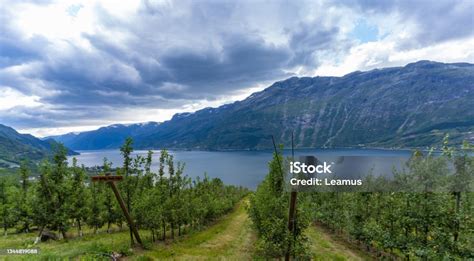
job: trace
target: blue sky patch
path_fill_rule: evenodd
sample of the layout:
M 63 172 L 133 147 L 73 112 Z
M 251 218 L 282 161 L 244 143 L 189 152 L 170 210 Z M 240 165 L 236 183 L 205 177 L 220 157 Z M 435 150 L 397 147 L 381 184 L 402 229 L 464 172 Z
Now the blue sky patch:
M 359 20 L 353 30 L 350 34 L 353 37 L 357 39 L 362 43 L 372 42 L 373 41 L 377 41 L 378 39 L 378 27 L 374 25 L 370 24 L 365 20 Z

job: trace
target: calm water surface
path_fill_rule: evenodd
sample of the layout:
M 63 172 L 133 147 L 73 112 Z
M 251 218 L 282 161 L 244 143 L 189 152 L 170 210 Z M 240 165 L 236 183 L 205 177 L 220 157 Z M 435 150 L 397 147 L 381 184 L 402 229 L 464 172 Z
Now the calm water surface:
M 268 163 L 272 157 L 272 151 L 268 151 L 231 151 L 227 152 L 205 151 L 170 151 L 176 161 L 180 161 L 186 163 L 184 173 L 190 177 L 194 178 L 199 176 L 203 177 L 205 172 L 211 178 L 217 177 L 227 184 L 239 185 L 254 189 L 263 179 L 268 171 Z M 306 149 L 294 151 L 296 156 L 303 155 L 313 155 L 322 160 L 329 159 L 340 156 L 369 156 L 374 158 L 377 163 L 375 168 L 377 173 L 384 173 L 381 175 L 390 175 L 392 168 L 395 167 L 400 168 L 403 164 L 410 156 L 411 152 L 407 150 L 389 150 L 367 149 Z M 113 167 L 118 167 L 122 165 L 123 161 L 119 150 L 100 150 L 98 151 L 78 151 L 82 154 L 75 156 L 79 163 L 89 167 L 102 165 L 104 157 L 113 163 Z M 152 170 L 156 172 L 158 169 L 160 151 L 154 151 Z M 367 172 L 374 169 L 373 161 L 370 163 L 363 163 L 359 168 Z M 139 155 L 146 156 L 147 151 L 133 151 L 133 155 Z M 292 153 L 287 150 L 283 153 L 289 157 Z M 69 161 L 72 161 L 72 157 L 69 157 Z

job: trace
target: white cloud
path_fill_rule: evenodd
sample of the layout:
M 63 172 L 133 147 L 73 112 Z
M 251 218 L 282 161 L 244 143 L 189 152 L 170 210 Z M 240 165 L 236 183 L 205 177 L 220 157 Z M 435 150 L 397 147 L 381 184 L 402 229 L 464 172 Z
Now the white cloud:
M 323 0 L 279 1 L 190 1 L 83 0 L 34 2 L 12 0 L 0 5 L 0 18 L 6 22 L 0 25 L 0 76 L 3 86 L 0 90 L 0 118 L 5 124 L 42 135 L 77 130 L 82 130 L 119 122 L 161 121 L 169 119 L 176 112 L 192 111 L 211 106 L 216 106 L 244 98 L 252 92 L 261 90 L 273 82 L 290 76 L 343 75 L 353 71 L 400 65 L 424 59 L 446 62 L 473 62 L 474 31 L 472 24 L 473 2 L 468 0 L 455 3 L 444 0 L 431 3 L 424 2 L 353 1 L 335 2 Z M 368 35 L 375 41 L 363 43 L 353 33 L 357 22 L 376 28 L 377 35 Z
M 400 50 L 396 48 L 397 43 L 389 40 L 384 40 L 376 42 L 370 42 L 358 45 L 351 48 L 348 53 L 340 63 L 328 60 L 324 62 L 315 70 L 314 75 L 323 76 L 342 76 L 357 70 L 363 71 L 378 68 L 393 66 L 402 66 L 408 63 L 421 60 L 429 60 L 441 62 L 474 62 L 474 37 L 466 39 L 455 40 L 421 48 L 405 50 Z
M 31 128 L 17 129 L 18 132 L 24 134 L 30 134 L 35 136 L 41 138 L 49 136 L 65 134 L 66 133 L 77 132 L 81 132 L 93 130 L 97 129 L 103 126 L 99 125 L 86 125 L 88 126 L 84 126 L 62 127 L 51 127 L 35 128 Z
M 21 93 L 16 90 L 6 86 L 0 86 L 0 111 L 4 110 L 5 111 L 12 108 L 19 106 L 30 108 L 37 107 L 43 105 L 39 101 L 40 97 L 34 95 L 30 96 L 25 95 Z

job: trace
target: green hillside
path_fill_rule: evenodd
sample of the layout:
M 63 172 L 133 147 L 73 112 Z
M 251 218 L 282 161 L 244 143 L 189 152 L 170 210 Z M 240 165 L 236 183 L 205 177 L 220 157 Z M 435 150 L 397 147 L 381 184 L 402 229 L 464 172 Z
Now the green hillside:
M 459 143 L 464 139 L 474 140 L 474 65 L 465 63 L 449 64 L 421 61 L 406 66 L 361 72 L 355 72 L 342 77 L 291 78 L 274 84 L 261 92 L 255 93 L 245 100 L 215 108 L 209 108 L 190 114 L 175 115 L 173 119 L 160 125 L 154 133 L 147 135 L 141 135 L 136 138 L 136 145 L 143 148 L 166 147 L 212 149 L 257 149 L 270 147 L 269 135 L 274 135 L 278 140 L 288 144 L 294 131 L 296 147 L 354 147 L 359 146 L 382 147 L 421 147 L 435 145 L 440 142 L 445 133 L 450 133 L 452 141 Z
M 191 113 L 176 114 L 171 120 L 161 123 L 149 123 L 126 125 L 116 124 L 93 131 L 51 137 L 73 149 L 93 150 L 118 148 L 128 135 L 133 137 L 137 148 L 144 149 L 174 148 L 185 149 L 270 149 L 270 134 L 278 140 L 290 145 L 290 134 L 294 131 L 296 147 L 425 147 L 439 144 L 445 133 L 449 133 L 452 141 L 459 144 L 463 140 L 474 141 L 474 64 L 456 63 L 450 64 L 426 61 L 421 61 L 401 67 L 378 69 L 365 72 L 354 72 L 342 77 L 295 77 L 275 83 L 261 92 L 254 93 L 244 100 L 214 108 L 207 108 Z
M 33 161 L 37 161 L 51 155 L 54 146 L 57 146 L 57 142 L 51 139 L 47 140 L 41 140 L 29 134 L 21 134 L 12 128 L 4 125 L 0 124 L 0 168 L 17 167 L 23 158 Z M 69 150 L 70 154 L 74 154 L 75 153 Z

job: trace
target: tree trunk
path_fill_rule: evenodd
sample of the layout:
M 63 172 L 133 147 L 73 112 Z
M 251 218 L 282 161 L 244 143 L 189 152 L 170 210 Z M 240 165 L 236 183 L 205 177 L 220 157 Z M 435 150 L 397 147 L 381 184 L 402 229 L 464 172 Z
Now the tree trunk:
M 36 244 L 40 242 L 41 238 L 44 228 L 44 226 L 42 226 L 39 231 L 39 233 L 34 242 L 34 244 Z
M 79 237 L 82 237 L 83 235 L 81 227 L 81 223 L 79 219 L 77 220 L 78 224 L 78 233 Z
M 127 209 L 130 214 L 131 212 L 131 204 L 130 189 L 127 184 Z M 129 229 L 129 233 L 131 242 L 131 246 L 135 245 L 134 244 L 134 240 L 132 228 L 129 223 L 128 225 Z
M 454 238 L 454 242 L 457 243 L 459 235 L 459 226 L 460 226 L 459 222 L 457 218 L 460 210 L 461 192 L 455 192 L 456 202 L 456 209 L 455 213 L 456 217 L 455 224 Z
M 25 223 L 25 233 L 29 233 L 29 223 L 27 220 Z M 26 214 L 25 215 L 26 217 Z
M 174 239 L 174 224 L 172 223 L 170 224 L 171 228 L 170 226 L 171 230 L 171 239 Z
M 62 236 L 64 240 L 67 240 L 66 232 L 62 226 L 60 231 Z
M 131 227 L 129 227 L 129 231 L 131 243 L 131 247 L 132 246 L 134 245 L 134 241 L 133 234 Z
M 166 222 L 163 221 L 163 231 L 162 234 L 163 232 L 162 238 L 164 242 L 166 239 Z

